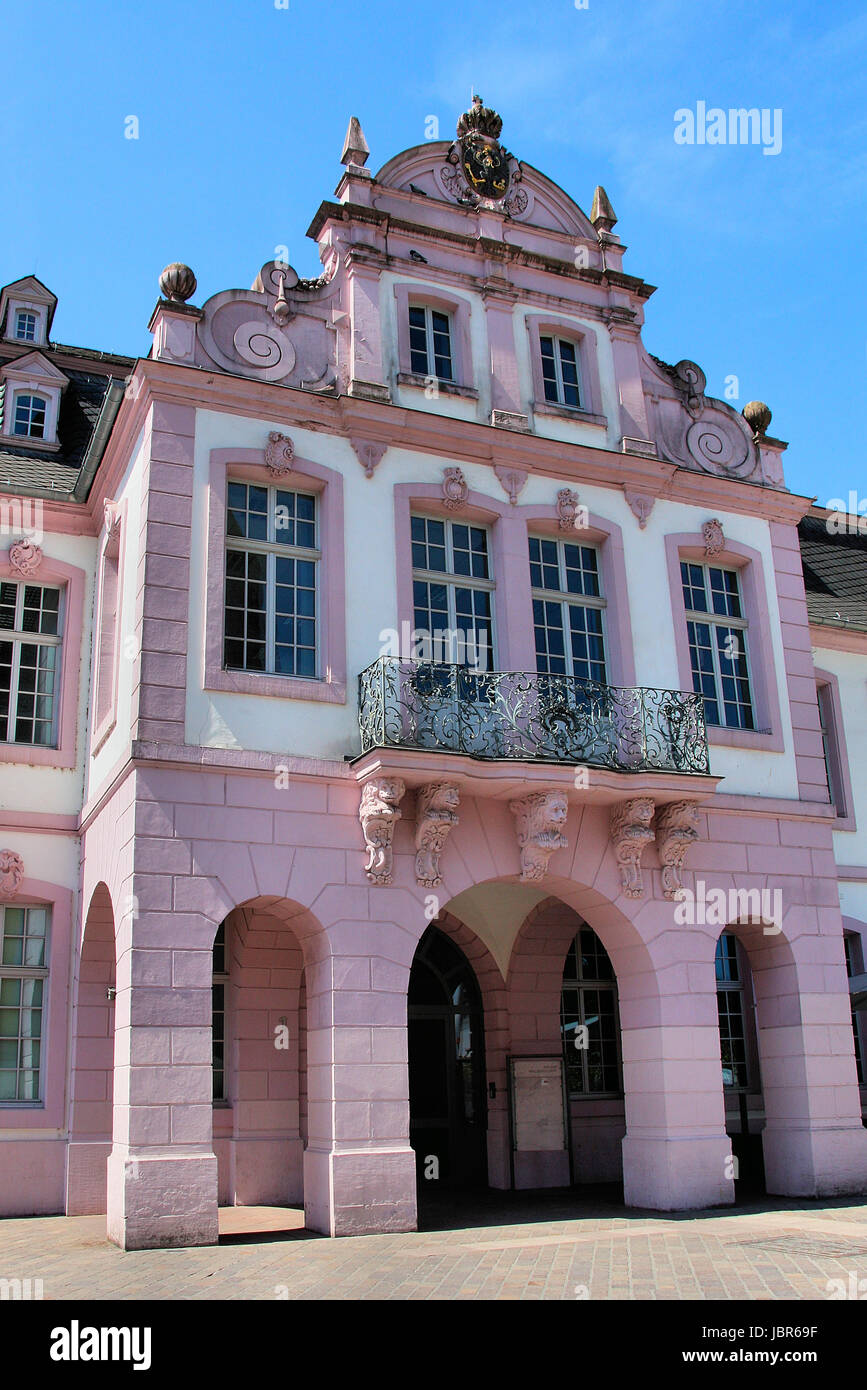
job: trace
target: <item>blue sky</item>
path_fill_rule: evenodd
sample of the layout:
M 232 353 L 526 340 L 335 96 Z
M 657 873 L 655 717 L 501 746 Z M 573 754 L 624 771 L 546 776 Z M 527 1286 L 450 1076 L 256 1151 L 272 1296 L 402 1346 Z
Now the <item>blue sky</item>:
M 594 186 L 604 184 L 618 214 L 627 270 L 660 287 L 647 306 L 646 347 L 669 362 L 691 357 L 705 369 L 710 394 L 723 395 L 727 376 L 737 375 L 741 405 L 759 397 L 774 409 L 771 433 L 790 441 L 785 463 L 789 487 L 820 498 L 867 492 L 864 451 L 867 338 L 863 305 L 867 169 L 867 12 L 857 0 L 701 0 L 587 0 L 550 0 L 542 7 L 514 2 L 368 3 L 254 0 L 7 0 L 3 15 L 4 80 L 0 103 L 7 208 L 0 234 L 0 283 L 34 272 L 60 297 L 53 333 L 59 341 L 146 355 L 159 271 L 171 259 L 189 262 L 198 277 L 197 303 L 227 286 L 250 286 L 260 266 L 284 243 L 299 274 L 318 274 L 317 248 L 303 235 L 320 201 L 333 195 L 348 116 L 360 116 L 376 170 L 397 151 L 424 141 L 426 116 L 439 117 L 441 138 L 448 138 L 474 87 L 504 117 L 503 142 L 518 156 L 556 179 L 588 213 Z M 710 106 L 781 109 L 782 152 L 767 157 L 757 145 L 676 145 L 674 112 Z M 139 139 L 124 139 L 125 118 L 138 117 Z

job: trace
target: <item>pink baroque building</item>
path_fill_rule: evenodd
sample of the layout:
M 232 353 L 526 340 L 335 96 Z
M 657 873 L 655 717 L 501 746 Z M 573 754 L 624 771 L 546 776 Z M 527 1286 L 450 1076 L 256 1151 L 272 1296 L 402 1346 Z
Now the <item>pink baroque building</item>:
M 0 561 L 0 1214 L 107 1212 L 107 1236 L 125 1248 L 214 1243 L 219 1204 L 303 1204 L 310 1229 L 332 1235 L 412 1229 L 428 1192 L 621 1183 L 626 1204 L 667 1211 L 731 1203 L 745 1175 L 771 1193 L 815 1198 L 867 1190 L 859 1003 L 867 916 L 867 728 L 867 544 L 787 489 L 767 407 L 714 400 L 695 362 L 661 363 L 641 343 L 649 284 L 625 270 L 611 202 L 597 187 L 589 218 L 564 190 L 502 146 L 500 118 L 476 98 L 450 142 L 428 142 L 393 157 L 373 176 L 360 123 L 350 121 L 336 194 L 312 218 L 323 273 L 307 280 L 279 260 L 194 308 L 194 273 L 178 264 L 162 273 L 150 356 L 133 361 L 49 342 L 54 297 L 32 276 L 5 287 L 0 308 L 2 546 Z

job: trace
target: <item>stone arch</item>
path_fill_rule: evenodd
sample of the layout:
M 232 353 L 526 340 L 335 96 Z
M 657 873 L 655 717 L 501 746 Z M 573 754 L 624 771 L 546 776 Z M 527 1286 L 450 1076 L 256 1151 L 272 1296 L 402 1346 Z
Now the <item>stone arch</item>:
M 70 1087 L 66 1209 L 68 1215 L 100 1214 L 106 1211 L 106 1162 L 111 1151 L 114 1065 L 115 1010 L 113 994 L 116 976 L 115 916 L 107 883 L 100 881 L 94 888 L 83 922 L 81 943 L 75 954 L 73 981 L 73 1047 Z

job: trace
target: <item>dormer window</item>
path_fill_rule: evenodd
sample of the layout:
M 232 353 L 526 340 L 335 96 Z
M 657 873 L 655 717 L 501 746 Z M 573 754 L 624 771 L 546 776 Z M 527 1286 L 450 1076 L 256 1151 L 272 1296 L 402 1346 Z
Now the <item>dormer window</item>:
M 545 399 L 549 402 L 577 409 L 582 409 L 578 364 L 578 351 L 575 343 L 563 338 L 541 335 L 540 340 L 542 371 Z
M 15 397 L 13 435 L 40 439 L 44 439 L 46 422 L 47 402 L 42 396 L 18 393 Z
M 37 315 L 31 310 L 18 310 L 15 317 L 15 338 L 20 341 L 33 342 L 37 341 Z
M 421 376 L 432 377 L 445 381 L 454 381 L 452 353 L 450 315 L 429 305 L 409 305 L 409 339 L 411 371 Z

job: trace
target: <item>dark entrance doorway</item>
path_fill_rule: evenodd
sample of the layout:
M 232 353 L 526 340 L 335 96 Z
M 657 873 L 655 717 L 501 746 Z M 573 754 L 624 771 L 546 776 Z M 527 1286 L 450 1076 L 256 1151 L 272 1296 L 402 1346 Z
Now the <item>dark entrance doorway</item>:
M 474 972 L 459 947 L 432 925 L 419 942 L 410 976 L 408 999 L 408 1048 L 410 1104 L 410 1143 L 415 1151 L 420 1193 L 487 1187 L 485 1063 L 482 1000 Z

